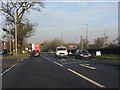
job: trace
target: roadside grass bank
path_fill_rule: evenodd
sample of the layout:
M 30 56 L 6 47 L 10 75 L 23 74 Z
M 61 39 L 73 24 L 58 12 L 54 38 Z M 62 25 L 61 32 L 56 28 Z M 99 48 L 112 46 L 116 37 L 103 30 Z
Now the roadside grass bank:
M 19 59 L 23 58 L 21 59 L 29 57 L 31 55 L 27 54 L 17 54 L 19 55 L 14 55 L 2 56 L 2 58 L 13 59 L 11 58 L 15 59 Z
M 104 59 L 111 60 L 115 60 L 120 61 L 120 55 L 110 54 L 104 54 L 100 56 L 98 56 L 92 55 L 92 58 L 99 59 Z

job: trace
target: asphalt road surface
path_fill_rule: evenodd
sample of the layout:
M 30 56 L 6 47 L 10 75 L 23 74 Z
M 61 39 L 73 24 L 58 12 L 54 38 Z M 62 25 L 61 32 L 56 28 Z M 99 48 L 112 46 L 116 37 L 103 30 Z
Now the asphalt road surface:
M 0 75 L 2 78 L 2 88 L 119 88 L 118 83 L 119 67 L 120 63 L 118 62 L 107 60 L 86 59 L 74 59 L 73 57 L 65 58 L 55 58 L 55 56 L 53 55 L 44 55 L 44 54 L 38 57 L 30 57 L 23 59 L 3 59 L 2 62 L 2 71 Z

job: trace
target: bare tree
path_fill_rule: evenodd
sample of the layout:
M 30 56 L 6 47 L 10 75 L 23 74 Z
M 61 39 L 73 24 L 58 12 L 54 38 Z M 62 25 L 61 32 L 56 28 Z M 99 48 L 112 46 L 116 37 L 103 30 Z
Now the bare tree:
M 103 37 L 101 38 L 97 38 L 94 42 L 94 44 L 95 48 L 99 49 L 103 47 L 104 42 L 104 38 Z
M 34 10 L 41 11 L 41 7 L 44 7 L 44 3 L 42 2 L 14 2 L 10 1 L 12 2 L 8 1 L 10 2 L 1 2 L 1 7 L 0 8 L 2 12 L 2 13 L 6 19 L 6 21 L 9 21 L 9 23 L 14 24 L 15 24 L 15 15 L 16 11 L 18 12 L 17 19 L 18 17 L 18 22 L 16 23 L 20 23 L 23 19 L 24 14 L 32 9 Z
M 11 32 L 13 33 L 11 33 L 14 37 L 15 31 L 14 33 L 15 29 L 15 24 L 17 24 L 17 25 L 16 29 L 17 27 L 18 42 L 19 43 L 22 45 L 24 43 L 21 41 L 24 41 L 24 39 L 31 36 L 31 34 L 33 31 L 34 24 L 32 24 L 28 23 L 29 20 L 25 17 L 24 18 L 24 14 L 28 12 L 32 9 L 33 10 L 35 10 L 39 12 L 41 11 L 41 8 L 44 8 L 44 3 L 42 2 L 16 2 L 11 1 L 7 2 L 1 2 L 0 5 L 1 3 L 0 9 L 2 13 L 5 18 L 5 23 L 4 21 L 5 25 L 5 28 L 8 23 L 11 29 Z M 26 23 L 27 20 L 27 24 Z M 7 33 L 7 30 L 6 31 Z

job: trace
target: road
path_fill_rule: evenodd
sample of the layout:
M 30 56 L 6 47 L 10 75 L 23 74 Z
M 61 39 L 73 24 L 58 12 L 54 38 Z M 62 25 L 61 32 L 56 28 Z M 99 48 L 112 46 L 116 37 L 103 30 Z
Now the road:
M 118 67 L 120 64 L 119 62 L 117 62 L 106 60 L 87 59 L 74 59 L 73 57 L 65 58 L 55 58 L 54 55 L 44 55 L 44 54 L 39 57 L 30 57 L 23 59 L 3 59 L 2 62 L 2 72 L 0 75 L 1 77 L 2 75 L 2 88 L 118 88 L 118 75 L 119 71 L 120 71 Z

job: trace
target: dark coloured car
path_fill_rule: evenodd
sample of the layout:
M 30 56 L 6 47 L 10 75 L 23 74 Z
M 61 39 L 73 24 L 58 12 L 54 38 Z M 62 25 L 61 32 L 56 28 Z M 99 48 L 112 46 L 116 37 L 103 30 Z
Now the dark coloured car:
M 75 55 L 75 56 L 76 59 L 81 58 L 85 58 L 88 57 L 86 58 L 91 57 L 91 54 L 87 51 L 89 50 L 83 50 L 77 49 Z
M 48 53 L 49 54 L 53 54 L 55 52 L 53 50 L 49 50 Z

